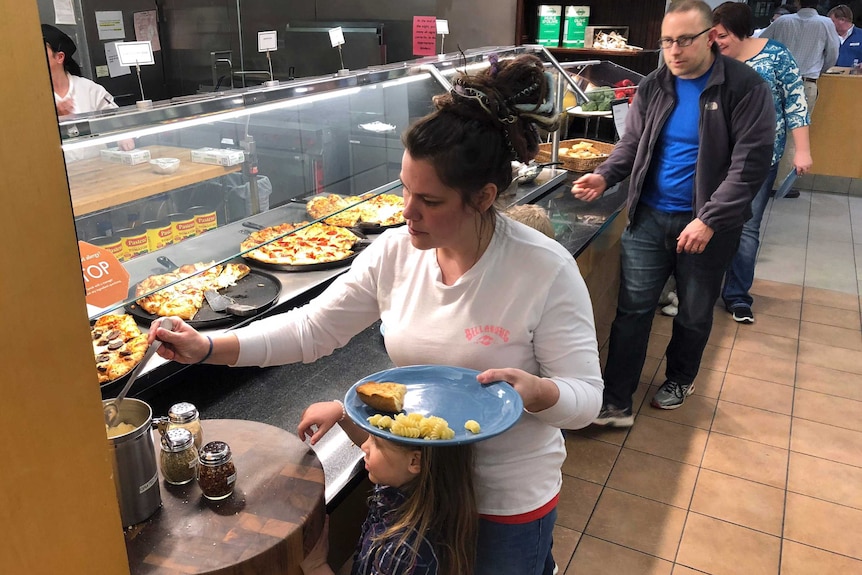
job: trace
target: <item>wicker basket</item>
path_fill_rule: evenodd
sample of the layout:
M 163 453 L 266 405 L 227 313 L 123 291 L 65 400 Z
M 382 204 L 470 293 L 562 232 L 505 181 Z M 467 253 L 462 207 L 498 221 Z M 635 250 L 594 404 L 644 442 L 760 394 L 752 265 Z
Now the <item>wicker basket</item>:
M 560 141 L 560 147 L 570 148 L 579 143 L 584 142 L 588 143 L 605 155 L 600 157 L 592 158 L 574 158 L 566 156 L 560 156 L 558 161 L 562 162 L 564 168 L 570 171 L 583 173 L 592 171 L 608 158 L 606 157 L 614 150 L 614 144 L 606 143 L 588 139 L 572 139 Z M 540 144 L 540 149 L 536 158 L 537 163 L 551 162 L 551 148 L 552 144 L 547 144 Z

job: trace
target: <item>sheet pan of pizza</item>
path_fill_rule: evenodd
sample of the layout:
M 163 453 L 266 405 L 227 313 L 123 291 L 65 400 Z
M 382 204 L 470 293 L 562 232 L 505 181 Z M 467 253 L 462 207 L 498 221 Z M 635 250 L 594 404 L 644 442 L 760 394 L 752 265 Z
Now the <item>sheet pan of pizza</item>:
M 158 298 L 161 292 L 156 292 L 149 298 L 142 298 L 127 306 L 127 312 L 143 325 L 147 325 L 162 315 L 178 315 L 194 328 L 212 328 L 239 322 L 245 318 L 234 316 L 226 311 L 214 312 L 202 293 L 210 286 L 198 285 L 194 278 L 207 278 L 208 272 L 174 285 L 179 288 L 171 291 L 172 300 L 160 301 L 168 298 Z M 218 293 L 233 299 L 235 303 L 251 305 L 262 311 L 273 305 L 277 300 L 281 290 L 281 283 L 275 276 L 259 270 L 253 270 L 242 264 L 228 264 L 224 266 L 217 266 L 209 269 L 221 268 L 222 286 L 215 280 Z M 149 281 L 160 276 L 151 276 L 130 289 L 130 298 L 134 298 L 146 288 Z M 225 278 L 223 274 L 228 273 L 230 265 L 242 267 L 234 275 L 239 275 L 239 279 Z M 148 305 L 154 302 L 161 305 Z M 146 302 L 151 298 L 153 302 Z
M 250 234 L 248 238 L 241 243 L 241 250 L 245 252 L 243 256 L 250 263 L 261 268 L 277 271 L 297 272 L 318 271 L 347 266 L 367 244 L 364 234 L 358 230 L 326 224 L 320 222 L 309 225 L 305 221 L 297 224 L 288 223 L 261 229 Z

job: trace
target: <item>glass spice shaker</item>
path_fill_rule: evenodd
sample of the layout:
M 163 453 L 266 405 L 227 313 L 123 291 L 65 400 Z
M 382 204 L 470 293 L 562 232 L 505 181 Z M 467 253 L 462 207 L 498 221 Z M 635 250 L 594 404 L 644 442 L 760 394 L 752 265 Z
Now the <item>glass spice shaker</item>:
M 188 483 L 196 477 L 199 458 L 197 450 L 194 445 L 194 439 L 191 433 L 186 429 L 179 428 L 167 431 L 161 438 L 160 466 L 165 481 L 171 484 L 180 485 Z
M 166 428 L 167 430 L 179 428 L 187 429 L 193 435 L 195 447 L 199 450 L 202 445 L 203 434 L 198 411 L 193 404 L 186 402 L 182 402 L 176 404 L 171 407 L 168 413 L 168 422 Z
M 232 460 L 231 450 L 227 443 L 220 441 L 213 441 L 206 444 L 201 450 L 199 455 L 198 478 L 198 483 L 204 496 L 211 500 L 221 500 L 232 494 L 237 476 L 236 470 Z

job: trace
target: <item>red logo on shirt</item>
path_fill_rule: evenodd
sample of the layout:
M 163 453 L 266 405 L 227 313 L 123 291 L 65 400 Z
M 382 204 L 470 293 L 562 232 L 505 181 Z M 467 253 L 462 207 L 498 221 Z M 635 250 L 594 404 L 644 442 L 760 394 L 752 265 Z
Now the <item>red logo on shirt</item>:
M 495 344 L 499 340 L 503 342 L 508 342 L 509 338 L 509 331 L 501 326 L 488 325 L 471 327 L 465 330 L 465 336 L 467 341 L 485 346 L 489 346 Z

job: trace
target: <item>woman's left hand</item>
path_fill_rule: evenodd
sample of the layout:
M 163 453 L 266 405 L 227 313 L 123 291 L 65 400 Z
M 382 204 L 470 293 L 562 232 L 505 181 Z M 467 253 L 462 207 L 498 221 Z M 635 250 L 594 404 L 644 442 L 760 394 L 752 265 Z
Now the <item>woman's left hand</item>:
M 523 370 L 514 368 L 504 368 L 500 369 L 489 369 L 479 374 L 476 379 L 483 384 L 488 384 L 497 381 L 504 381 L 510 384 L 520 395 L 527 411 L 534 412 L 541 411 L 555 405 L 559 398 L 559 389 L 553 381 L 530 374 Z

